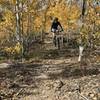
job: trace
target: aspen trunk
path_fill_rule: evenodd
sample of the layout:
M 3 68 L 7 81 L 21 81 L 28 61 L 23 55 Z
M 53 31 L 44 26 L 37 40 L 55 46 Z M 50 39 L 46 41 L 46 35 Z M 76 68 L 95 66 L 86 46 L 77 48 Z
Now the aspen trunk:
M 81 8 L 82 6 L 81 11 L 81 18 L 80 16 L 81 23 L 83 23 L 82 25 L 84 25 L 84 19 L 85 15 L 86 7 L 86 0 L 81 0 Z M 83 41 L 82 40 L 82 38 L 81 38 L 81 46 L 79 46 L 79 54 L 78 61 L 81 62 L 83 54 L 84 46 L 83 44 L 82 46 L 83 43 L 82 42 L 85 42 Z M 83 26 L 79 27 L 81 28 Z
M 20 30 L 20 19 L 19 6 L 19 0 L 16 0 L 16 4 L 15 8 L 16 12 L 16 37 L 19 42 L 21 38 L 20 32 L 21 28 Z

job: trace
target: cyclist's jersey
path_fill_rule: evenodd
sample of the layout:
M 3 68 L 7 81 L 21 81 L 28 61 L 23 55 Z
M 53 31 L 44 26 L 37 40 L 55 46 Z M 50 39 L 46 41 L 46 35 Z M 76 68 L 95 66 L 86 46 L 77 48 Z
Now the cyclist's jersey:
M 58 29 L 60 26 L 61 30 L 59 31 L 63 31 L 63 29 L 60 23 L 61 22 L 53 22 L 51 28 L 51 32 L 54 32 L 55 34 L 56 30 L 60 30 Z

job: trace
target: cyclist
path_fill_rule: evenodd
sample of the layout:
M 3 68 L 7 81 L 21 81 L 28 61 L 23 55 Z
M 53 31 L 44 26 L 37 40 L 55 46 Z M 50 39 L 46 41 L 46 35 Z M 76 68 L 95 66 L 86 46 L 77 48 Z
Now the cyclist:
M 51 32 L 53 32 L 53 41 L 56 47 L 57 44 L 56 43 L 56 38 L 60 31 L 61 33 L 63 30 L 63 29 L 59 21 L 58 20 L 57 16 L 52 23 L 51 28 Z

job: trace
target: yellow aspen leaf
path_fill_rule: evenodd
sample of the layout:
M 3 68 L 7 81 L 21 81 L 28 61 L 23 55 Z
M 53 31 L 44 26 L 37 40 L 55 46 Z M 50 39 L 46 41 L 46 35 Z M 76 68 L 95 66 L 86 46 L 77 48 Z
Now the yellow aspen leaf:
M 16 0 L 12 0 L 12 4 L 16 5 Z

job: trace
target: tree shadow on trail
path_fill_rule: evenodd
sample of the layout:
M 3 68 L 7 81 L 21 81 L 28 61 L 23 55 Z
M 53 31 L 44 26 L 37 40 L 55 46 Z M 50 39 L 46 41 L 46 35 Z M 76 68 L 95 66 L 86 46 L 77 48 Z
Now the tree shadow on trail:
M 39 74 L 34 72 L 36 72 L 36 68 L 37 69 L 43 68 L 41 66 L 43 65 L 40 64 L 14 64 L 9 67 L 8 68 L 4 68 L 0 69 L 0 73 L 1 71 L 0 75 L 1 73 L 0 77 L 5 74 L 5 78 L 6 77 L 13 79 L 16 78 L 17 75 L 25 75 L 23 76 L 28 75 L 32 75 L 33 76 Z
M 100 70 L 99 65 L 95 65 L 90 67 L 88 66 L 85 67 L 83 66 L 80 67 L 79 64 L 75 63 L 77 64 L 63 64 L 55 65 L 57 64 L 52 65 L 46 64 L 48 65 L 40 64 L 34 64 L 30 63 L 32 64 L 20 64 L 14 65 L 10 67 L 2 69 L 0 69 L 0 80 L 3 81 L 5 79 L 10 79 L 12 83 L 14 81 L 15 81 L 19 83 L 20 84 L 25 84 L 30 85 L 35 83 L 36 82 L 35 78 L 42 75 L 40 74 L 42 73 L 48 75 L 48 79 L 54 79 L 65 78 L 63 79 L 67 78 L 66 79 L 71 77 L 76 78 L 80 78 L 80 77 L 92 75 L 96 75 L 100 74 Z M 60 69 L 60 73 L 59 71 Z
M 34 93 L 30 91 L 32 90 L 30 89 L 38 89 L 41 83 L 41 80 L 37 80 L 36 81 L 35 76 L 37 76 L 42 72 L 38 72 L 41 71 L 38 69 L 42 68 L 40 64 L 24 64 L 26 65 L 22 64 L 15 64 L 11 66 L 8 66 L 8 68 L 0 68 L 0 89 L 3 89 L 4 89 L 5 93 L 6 93 L 7 90 L 8 92 L 7 94 L 5 94 L 3 93 L 3 98 L 6 98 L 8 100 L 8 98 L 13 98 L 13 95 L 16 95 L 20 90 L 21 94 L 18 96 L 28 95 L 26 96 L 31 95 L 33 94 L 32 93 L 34 94 L 32 95 L 36 94 L 37 94 L 37 92 L 35 93 L 34 91 Z M 13 90 L 11 93 L 10 95 L 9 92 L 9 91 L 10 91 Z M 2 92 L 1 90 L 0 90 L 1 94 Z M 13 92 L 14 90 L 14 94 Z
M 78 50 L 76 49 L 64 49 L 58 50 L 60 49 L 55 49 L 53 50 L 48 50 L 42 53 L 43 54 L 42 58 L 45 59 L 56 59 L 60 57 L 65 57 L 66 58 L 71 57 L 78 56 Z
M 31 95 L 38 94 L 38 92 L 34 92 L 29 89 L 38 89 L 41 84 L 42 82 L 43 84 L 43 80 L 52 80 L 61 79 L 61 78 L 63 79 L 74 78 L 74 79 L 83 77 L 83 73 L 81 72 L 84 72 L 84 75 L 87 76 L 92 75 L 96 75 L 100 74 L 99 65 L 95 67 L 96 66 L 88 67 L 88 65 L 86 69 L 79 68 L 78 64 L 68 64 L 62 65 L 64 64 L 54 65 L 48 65 L 40 64 L 36 64 L 30 63 L 32 64 L 16 64 L 7 68 L 4 68 L 0 69 L 0 88 L 3 87 L 7 89 L 7 91 L 13 90 L 15 89 L 14 93 L 17 94 L 20 90 L 21 89 L 25 91 L 20 93 L 23 94 L 18 96 L 28 95 L 26 96 Z M 38 79 L 38 76 L 41 76 L 41 72 L 43 74 L 45 74 L 49 77 L 47 78 L 43 78 L 39 77 Z M 9 97 L 10 95 L 11 94 L 7 94 L 8 96 Z M 10 99 L 11 98 L 13 97 L 10 97 Z M 60 73 L 59 71 L 60 69 Z M 16 90 L 17 88 L 17 92 Z M 12 92 L 11 96 L 12 94 L 13 94 Z
M 61 79 L 74 78 L 75 79 L 80 78 L 85 76 L 89 76 L 96 75 L 100 74 L 99 66 L 97 67 L 93 66 L 88 68 L 88 66 L 84 68 L 73 65 L 73 67 L 67 67 L 69 66 L 65 67 L 65 69 L 60 73 L 55 73 L 49 74 L 49 78 L 52 79 L 56 79 L 63 78 Z M 71 66 L 72 66 L 72 65 L 71 64 Z

